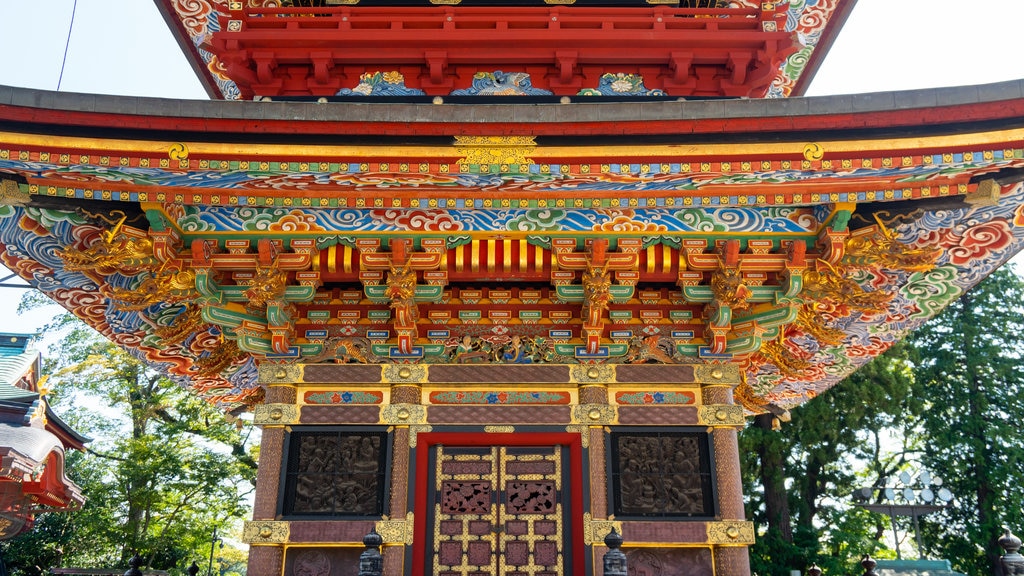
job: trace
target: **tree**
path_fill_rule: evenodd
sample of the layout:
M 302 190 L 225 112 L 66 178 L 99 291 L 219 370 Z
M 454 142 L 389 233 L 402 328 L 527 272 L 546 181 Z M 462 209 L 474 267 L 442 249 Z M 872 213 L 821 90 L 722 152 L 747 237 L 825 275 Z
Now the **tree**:
M 921 456 L 925 467 L 938 474 L 955 497 L 953 504 L 937 515 L 926 517 L 922 527 L 925 535 L 925 547 L 934 554 L 951 560 L 955 568 L 972 575 L 1000 573 L 998 540 L 1004 526 L 1023 527 L 1020 494 L 1015 490 L 1024 473 L 1024 427 L 1020 425 L 1024 412 L 1024 373 L 1021 369 L 1021 356 L 1024 349 L 1024 281 L 1011 270 L 1001 269 L 952 303 L 943 313 L 917 331 L 910 339 L 919 356 L 916 369 L 927 405 L 920 421 L 922 442 L 930 448 Z
M 792 410 L 791 421 L 775 431 L 771 414 L 758 415 L 741 434 L 749 517 L 759 525 L 761 535 L 752 549 L 752 569 L 760 575 L 788 576 L 790 570 L 802 570 L 814 562 L 830 573 L 850 572 L 863 553 L 874 552 L 884 527 L 877 516 L 849 507 L 849 494 L 869 476 L 879 479 L 899 469 L 914 452 L 910 444 L 895 452 L 883 449 L 882 435 L 888 430 L 901 429 L 921 409 L 905 346 L 896 345 L 826 393 Z
M 72 425 L 94 439 L 86 454 L 71 454 L 68 459 L 69 474 L 83 489 L 88 501 L 79 513 L 42 515 L 36 530 L 4 544 L 3 553 L 12 572 L 38 574 L 52 566 L 125 567 L 132 554 L 140 553 L 150 568 L 183 571 L 189 562 L 207 557 L 210 550 L 210 535 L 215 525 L 226 529 L 248 514 L 244 498 L 255 479 L 255 462 L 246 444 L 249 428 L 240 421 L 228 422 L 223 414 L 154 371 L 66 314 L 46 329 L 66 332 L 56 350 L 47 355 L 44 372 L 51 374 L 51 403 Z

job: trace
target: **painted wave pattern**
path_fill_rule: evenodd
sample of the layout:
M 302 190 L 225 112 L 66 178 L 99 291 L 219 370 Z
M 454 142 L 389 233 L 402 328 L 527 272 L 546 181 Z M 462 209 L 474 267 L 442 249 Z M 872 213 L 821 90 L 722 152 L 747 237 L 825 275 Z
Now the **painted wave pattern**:
M 949 177 L 980 168 L 996 169 L 1024 165 L 1020 160 L 1003 159 L 1003 150 L 993 151 L 990 160 L 966 160 L 961 154 L 946 162 L 941 156 L 931 158 L 929 163 L 905 167 L 868 167 L 810 170 L 784 169 L 736 173 L 692 172 L 682 163 L 667 164 L 665 173 L 649 171 L 652 167 L 642 164 L 610 164 L 607 171 L 588 174 L 562 174 L 563 165 L 530 165 L 526 174 L 461 173 L 457 174 L 424 174 L 364 171 L 356 163 L 336 172 L 315 172 L 286 169 L 273 170 L 267 162 L 257 169 L 218 169 L 184 170 L 179 169 L 80 165 L 61 166 L 50 163 L 0 159 L 0 168 L 63 184 L 70 188 L 90 187 L 102 189 L 104 184 L 172 187 L 181 189 L 198 188 L 230 191 L 239 196 L 238 203 L 255 202 L 244 194 L 270 192 L 323 192 L 397 188 L 410 189 L 471 189 L 481 191 L 554 193 L 577 192 L 697 191 L 708 186 L 739 186 L 869 178 L 892 178 L 896 184 L 921 184 L 934 177 Z M 627 194 L 619 199 L 627 206 L 630 199 Z
M 574 210 L 552 209 L 444 210 L 388 209 L 213 208 L 186 206 L 179 224 L 185 233 L 220 232 L 251 232 L 274 231 L 296 233 L 345 232 L 430 231 L 444 232 L 503 231 L 530 232 L 536 231 L 679 232 L 710 233 L 731 232 L 816 233 L 820 223 L 810 209 L 797 208 L 640 209 Z

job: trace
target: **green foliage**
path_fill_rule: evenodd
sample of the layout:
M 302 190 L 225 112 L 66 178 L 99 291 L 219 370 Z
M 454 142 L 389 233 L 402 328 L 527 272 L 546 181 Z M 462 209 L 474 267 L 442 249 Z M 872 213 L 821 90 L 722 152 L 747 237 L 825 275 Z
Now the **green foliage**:
M 864 472 L 857 469 L 858 464 L 875 471 L 898 469 L 912 452 L 912 446 L 905 446 L 897 456 L 883 450 L 881 434 L 886 430 L 899 429 L 923 408 L 914 391 L 916 384 L 910 369 L 906 349 L 898 344 L 827 393 L 794 409 L 789 422 L 776 431 L 761 422 L 769 422 L 770 418 L 761 417 L 741 433 L 741 445 L 749 517 L 759 525 L 763 534 L 752 549 L 752 570 L 763 576 L 788 576 L 790 570 L 805 570 L 812 562 L 830 573 L 855 572 L 862 554 L 877 551 L 880 526 L 872 514 L 848 506 L 852 489 L 865 484 Z M 781 525 L 766 513 L 774 490 L 789 519 L 789 526 Z
M 954 503 L 943 512 L 923 518 L 924 543 L 930 553 L 950 560 L 955 568 L 972 575 L 993 574 L 1001 551 L 996 542 L 1004 526 L 1024 528 L 1019 494 L 1014 489 L 1024 475 L 1024 428 L 1020 424 L 1024 409 L 1024 373 L 1020 368 L 1024 339 L 1024 282 L 1012 271 L 1003 268 L 957 300 L 937 318 L 917 331 L 910 340 L 919 353 L 917 377 L 922 381 L 926 408 L 920 420 L 921 435 L 928 448 L 921 458 L 923 465 L 945 480 L 945 487 L 954 493 Z
M 997 271 L 906 340 L 868 364 L 827 393 L 793 410 L 792 421 L 776 432 L 757 420 L 740 435 L 749 516 L 761 533 L 752 551 L 752 568 L 763 576 L 785 576 L 814 562 L 830 574 L 861 572 L 856 563 L 865 552 L 879 558 L 894 557 L 895 550 L 883 548 L 891 533 L 889 518 L 850 505 L 853 488 L 891 486 L 898 473 L 909 468 L 925 469 L 942 478 L 956 500 L 948 509 L 921 518 L 923 556 L 950 559 L 955 569 L 973 576 L 986 576 L 995 572 L 1000 551 L 996 543 L 1003 526 L 1024 529 L 1024 513 L 1014 489 L 1024 474 L 1024 371 L 1020 370 L 1024 341 L 1024 283 L 1011 269 Z M 772 497 L 785 508 L 782 512 L 768 514 Z M 910 531 L 909 520 L 897 524 L 902 537 Z
M 70 453 L 67 459 L 67 473 L 82 489 L 88 500 L 80 512 L 44 514 L 39 518 L 36 529 L 0 546 L 5 561 L 13 574 L 37 575 L 52 567 L 126 568 L 129 558 L 138 551 L 148 567 L 182 574 L 191 561 L 208 562 L 213 527 L 229 533 L 247 515 L 246 494 L 251 491 L 255 476 L 255 463 L 246 439 L 251 428 L 238 420 L 228 421 L 223 414 L 165 378 L 147 369 L 141 362 L 67 315 L 57 318 L 46 330 L 65 334 L 58 345 L 47 354 L 43 373 L 50 373 L 51 405 L 72 426 L 93 439 L 85 453 Z M 238 570 L 239 551 L 226 547 L 219 553 L 233 570 Z

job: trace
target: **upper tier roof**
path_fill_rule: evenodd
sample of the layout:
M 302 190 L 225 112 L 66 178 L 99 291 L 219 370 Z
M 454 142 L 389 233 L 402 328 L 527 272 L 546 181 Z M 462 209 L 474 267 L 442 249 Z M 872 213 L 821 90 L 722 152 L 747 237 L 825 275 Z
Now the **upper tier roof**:
M 155 0 L 211 97 L 231 100 L 271 94 L 329 96 L 341 91 L 355 96 L 371 92 L 391 95 L 468 93 L 473 94 L 553 94 L 600 93 L 607 95 L 652 96 L 662 89 L 669 96 L 701 95 L 782 97 L 802 95 L 856 0 L 825 0 L 785 3 L 733 0 L 723 9 L 708 9 L 703 2 L 665 5 L 661 1 L 633 8 L 608 8 L 585 2 L 575 5 L 484 7 L 454 5 L 392 8 L 368 1 L 346 6 L 329 6 L 312 15 L 297 8 L 277 9 L 278 0 Z M 622 74 L 635 86 L 625 88 L 599 82 L 603 73 Z M 754 23 L 756 30 L 746 31 L 744 22 Z
M 7 196 L 0 223 L 3 263 L 114 340 L 208 397 L 229 405 L 254 400 L 257 388 L 256 361 L 456 362 L 463 339 L 488 362 L 736 362 L 747 372 L 746 406 L 793 405 L 824 390 L 934 314 L 1018 251 L 1024 240 L 1024 81 L 984 86 L 787 100 L 515 105 L 232 102 L 202 102 L 64 94 L 0 87 L 0 178 Z M 610 286 L 602 306 L 593 298 L 605 273 Z M 405 298 L 401 279 L 413 286 Z

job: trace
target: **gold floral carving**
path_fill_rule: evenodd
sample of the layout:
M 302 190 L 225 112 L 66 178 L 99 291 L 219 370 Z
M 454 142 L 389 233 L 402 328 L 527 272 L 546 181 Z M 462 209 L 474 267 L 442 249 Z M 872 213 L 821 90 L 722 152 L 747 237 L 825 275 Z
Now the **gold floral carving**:
M 245 354 L 239 349 L 236 341 L 229 340 L 220 343 L 210 354 L 204 357 L 197 359 L 194 364 L 197 369 L 197 374 L 201 376 L 208 377 L 219 375 L 227 368 L 242 358 Z
M 916 248 L 898 241 L 895 233 L 889 230 L 876 215 L 877 226 L 872 234 L 852 234 L 847 241 L 843 263 L 854 266 L 876 265 L 886 269 L 898 269 L 914 272 L 924 272 L 934 268 L 936 260 L 943 253 L 941 249 L 932 247 Z
M 301 365 L 285 364 L 263 364 L 259 366 L 259 377 L 258 379 L 261 384 L 301 383 L 303 380 L 303 368 Z
M 255 407 L 254 424 L 262 426 L 280 426 L 296 424 L 299 422 L 299 410 L 297 406 L 292 404 L 262 404 Z
M 704 364 L 695 366 L 695 376 L 696 382 L 707 385 L 712 384 L 735 385 L 740 383 L 740 370 L 738 364 Z
M 841 330 L 827 326 L 822 319 L 820 315 L 815 313 L 813 304 L 805 304 L 799 308 L 795 325 L 804 332 L 815 338 L 819 343 L 830 346 L 836 346 L 840 345 L 845 337 L 845 333 Z
M 776 366 L 783 375 L 788 376 L 794 376 L 799 374 L 810 366 L 810 362 L 796 356 L 783 344 L 777 340 L 773 340 L 762 343 L 760 350 L 760 354 L 771 363 Z
M 515 426 L 508 426 L 490 425 L 484 427 L 484 433 L 515 433 Z
M 432 430 L 432 426 L 424 424 L 422 425 L 413 425 L 409 426 L 408 442 L 410 448 L 416 448 L 417 444 L 417 435 L 420 433 L 427 433 Z
M 242 541 L 248 544 L 254 545 L 269 544 L 282 544 L 288 541 L 290 533 L 289 522 L 285 521 L 267 521 L 251 521 L 245 522 L 243 530 Z
M 745 425 L 744 408 L 738 405 L 711 404 L 700 406 L 698 410 L 698 423 L 703 426 L 720 427 L 741 427 Z
M 412 527 L 414 524 L 413 512 L 409 512 L 404 520 L 380 520 L 375 523 L 375 528 L 385 544 L 412 544 L 413 540 L 412 531 Z
M 65 269 L 69 271 L 95 271 L 105 275 L 116 273 L 132 276 L 141 272 L 149 272 L 160 264 L 154 255 L 152 242 L 139 231 L 128 228 L 133 233 L 126 232 L 124 226 L 127 216 L 120 219 L 111 229 L 101 234 L 101 238 L 83 251 L 71 246 L 58 254 L 65 263 Z
M 751 545 L 755 542 L 754 527 L 753 522 L 745 521 L 721 521 L 707 523 L 707 543 L 715 545 Z
M 589 512 L 584 514 L 584 520 L 583 524 L 584 532 L 584 540 L 585 544 L 595 545 L 604 545 L 604 538 L 610 533 L 613 527 L 618 533 L 622 534 L 622 522 L 613 520 L 593 520 Z
M 590 430 L 589 426 L 581 425 L 566 425 L 566 431 L 570 433 L 577 433 L 581 435 L 581 446 L 584 448 L 589 448 L 590 434 Z
M 402 425 L 406 425 L 425 424 L 427 415 L 426 412 L 426 407 L 416 404 L 403 404 L 400 403 L 387 405 L 381 409 L 381 422 L 385 424 Z
M 189 303 L 184 310 L 175 317 L 173 323 L 166 325 L 159 325 L 154 327 L 154 332 L 165 345 L 179 344 L 205 326 L 205 322 L 202 318 L 200 307 Z M 219 352 L 221 348 L 234 346 L 237 352 L 237 345 L 232 341 L 221 343 L 214 352 Z M 221 370 L 217 370 L 218 375 Z
M 614 382 L 616 377 L 615 368 L 613 365 L 572 365 L 570 372 L 570 382 L 584 384 L 607 383 Z
M 30 200 L 30 195 L 27 191 L 23 191 L 16 181 L 7 179 L 0 179 L 0 205 L 13 206 L 26 206 Z
M 886 308 L 894 294 L 883 292 L 879 290 L 869 292 L 865 290 L 855 281 L 850 279 L 843 271 L 820 259 L 816 263 L 817 269 L 804 272 L 804 284 L 803 295 L 814 300 L 826 300 L 845 305 L 862 312 L 878 312 Z
M 458 165 L 488 165 L 495 164 L 513 167 L 534 164 L 533 160 L 528 157 L 537 146 L 534 136 L 456 136 L 455 143 L 457 151 L 462 158 L 458 161 Z
M 382 369 L 382 382 L 387 383 L 423 383 L 427 382 L 428 370 L 426 366 L 418 365 L 392 365 L 384 365 Z
M 574 407 L 573 412 L 573 422 L 579 423 L 585 425 L 609 425 L 617 423 L 617 412 L 615 407 L 605 404 L 582 404 Z
M 734 401 L 746 411 L 752 414 L 761 414 L 768 411 L 769 402 L 759 395 L 748 383 L 744 381 L 733 390 Z

